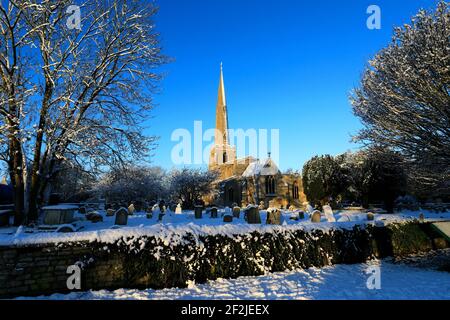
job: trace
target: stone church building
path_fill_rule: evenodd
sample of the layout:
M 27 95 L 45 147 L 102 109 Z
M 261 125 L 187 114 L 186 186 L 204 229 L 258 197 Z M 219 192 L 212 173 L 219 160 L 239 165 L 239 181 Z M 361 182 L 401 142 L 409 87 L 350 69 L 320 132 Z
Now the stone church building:
M 225 206 L 231 206 L 234 204 L 241 206 L 245 206 L 249 204 L 263 205 L 265 208 L 269 207 L 289 208 L 291 205 L 297 208 L 301 208 L 306 199 L 303 191 L 301 177 L 299 174 L 283 174 L 268 153 L 268 158 L 262 160 L 251 157 L 246 157 L 241 159 L 237 159 L 235 146 L 231 145 L 229 138 L 228 114 L 223 75 L 223 69 L 221 65 L 218 95 L 218 99 L 216 107 L 216 120 L 215 143 L 210 153 L 209 166 L 209 170 L 219 171 L 219 178 L 217 184 L 219 192 L 214 201 L 216 205 Z

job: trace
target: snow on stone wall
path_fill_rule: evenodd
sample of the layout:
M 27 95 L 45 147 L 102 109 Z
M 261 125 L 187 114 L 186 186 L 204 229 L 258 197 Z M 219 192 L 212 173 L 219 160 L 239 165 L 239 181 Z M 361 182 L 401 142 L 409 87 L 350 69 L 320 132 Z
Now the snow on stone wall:
M 271 272 L 294 270 L 299 268 L 320 267 L 331 264 L 364 262 L 373 257 L 395 256 L 426 251 L 436 248 L 433 239 L 438 237 L 427 224 L 412 223 L 390 224 L 384 227 L 355 225 L 352 229 L 311 230 L 274 228 L 269 232 L 253 231 L 237 234 L 200 234 L 196 232 L 174 233 L 170 236 L 160 237 L 153 235 L 127 235 L 117 238 L 113 241 L 102 241 L 98 239 L 93 241 L 79 240 L 68 242 L 1 244 L 0 249 L 0 297 L 10 297 L 22 295 L 36 295 L 68 292 L 66 282 L 68 277 L 67 268 L 75 264 L 82 266 L 81 279 L 81 290 L 129 288 L 156 288 L 184 287 L 190 282 L 201 283 L 219 278 L 235 278 L 242 276 L 262 275 Z

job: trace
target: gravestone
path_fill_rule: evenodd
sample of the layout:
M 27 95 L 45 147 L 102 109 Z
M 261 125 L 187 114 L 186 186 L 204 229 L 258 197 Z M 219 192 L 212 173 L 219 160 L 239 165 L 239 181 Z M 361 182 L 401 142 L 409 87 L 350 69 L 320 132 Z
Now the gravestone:
M 240 217 L 241 208 L 237 206 L 236 205 L 233 209 L 233 217 L 239 219 Z
M 181 204 L 179 204 L 176 206 L 175 213 L 176 214 L 182 214 L 182 209 Z
M 97 212 L 95 211 L 91 211 L 93 212 L 89 212 L 86 216 L 87 220 L 92 221 L 90 222 L 95 223 L 102 222 L 103 221 L 103 217 Z
M 211 218 L 217 218 L 218 216 L 218 211 L 217 207 L 212 207 L 211 210 Z
M 202 219 L 202 213 L 203 207 L 201 206 L 195 206 L 194 210 L 195 218 L 196 219 Z
M 9 225 L 9 219 L 10 213 L 13 211 L 9 210 L 1 210 L 0 213 L 0 227 L 7 226 Z
M 75 206 L 65 205 L 57 205 L 53 206 L 48 206 L 41 209 L 44 211 L 44 225 L 48 225 L 69 224 L 74 222 L 74 213 L 79 208 Z
M 127 209 L 122 207 L 123 208 L 118 209 L 116 213 L 115 214 L 115 225 L 127 225 L 128 219 L 128 211 Z
M 281 211 L 277 209 L 271 208 L 270 207 L 267 211 L 267 213 L 266 224 L 275 225 L 281 225 Z
M 312 212 L 311 221 L 311 222 L 316 223 L 322 222 L 321 221 L 321 212 L 317 210 L 316 210 Z
M 324 212 L 325 217 L 326 217 L 328 222 L 336 222 L 336 220 L 333 213 L 332 208 L 328 205 L 326 205 L 322 207 Z
M 133 203 L 129 205 L 128 208 L 128 214 L 130 215 L 134 215 L 134 214 L 136 210 L 134 205 Z
M 146 215 L 147 219 L 152 219 L 153 217 L 153 212 L 152 207 L 148 207 L 146 210 Z
M 374 214 L 372 212 L 368 212 L 367 215 L 367 220 L 369 221 L 373 221 L 375 218 Z
M 248 224 L 261 224 L 261 219 L 258 207 L 252 206 L 250 207 L 248 207 L 245 212 L 245 216 Z
M 225 214 L 223 218 L 223 222 L 226 223 L 231 223 L 233 220 L 233 216 L 228 214 Z
M 109 208 L 108 210 L 107 208 L 106 215 L 107 216 L 114 216 L 115 212 L 115 210 L 111 208 Z
M 301 220 L 305 219 L 305 212 L 301 211 L 297 214 L 299 215 L 299 219 Z
M 223 216 L 227 215 L 231 215 L 231 216 L 233 215 L 232 210 L 230 207 L 225 207 L 223 214 Z

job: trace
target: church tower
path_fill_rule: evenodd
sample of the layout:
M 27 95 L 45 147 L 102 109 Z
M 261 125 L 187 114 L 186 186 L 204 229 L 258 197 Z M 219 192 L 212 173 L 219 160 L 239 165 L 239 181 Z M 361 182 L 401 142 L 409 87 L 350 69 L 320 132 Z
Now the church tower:
M 236 158 L 236 149 L 229 144 L 228 119 L 226 99 L 224 83 L 223 76 L 223 66 L 221 62 L 220 72 L 220 76 L 218 94 L 218 99 L 216 107 L 216 123 L 215 138 L 214 145 L 210 153 L 209 168 L 212 169 L 216 167 L 225 163 L 233 163 Z

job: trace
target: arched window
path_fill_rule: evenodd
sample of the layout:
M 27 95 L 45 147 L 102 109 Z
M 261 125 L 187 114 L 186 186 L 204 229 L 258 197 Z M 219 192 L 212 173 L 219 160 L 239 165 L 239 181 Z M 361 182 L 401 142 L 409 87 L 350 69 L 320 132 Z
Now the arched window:
M 299 190 L 298 183 L 296 180 L 293 185 L 292 194 L 293 192 L 293 199 L 299 199 Z
M 229 188 L 228 191 L 228 200 L 231 202 L 235 201 L 234 200 L 234 192 L 233 188 Z
M 267 176 L 265 180 L 265 184 L 266 194 L 275 194 L 275 178 L 272 176 Z

